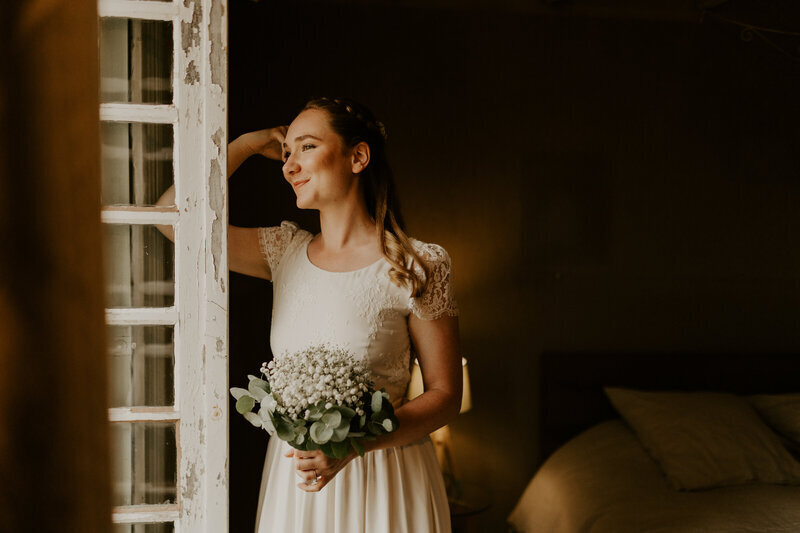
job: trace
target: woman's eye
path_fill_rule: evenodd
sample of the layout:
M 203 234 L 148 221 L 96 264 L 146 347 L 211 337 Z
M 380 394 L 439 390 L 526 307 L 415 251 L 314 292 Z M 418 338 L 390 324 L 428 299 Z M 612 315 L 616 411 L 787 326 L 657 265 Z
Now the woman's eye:
M 306 144 L 302 146 L 302 148 L 304 151 L 315 148 L 315 145 L 311 144 Z

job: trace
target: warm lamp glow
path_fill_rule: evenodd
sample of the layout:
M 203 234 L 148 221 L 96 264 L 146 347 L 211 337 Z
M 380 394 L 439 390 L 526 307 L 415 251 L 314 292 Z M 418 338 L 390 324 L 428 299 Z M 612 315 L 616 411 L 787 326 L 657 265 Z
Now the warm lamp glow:
M 412 368 L 411 377 L 406 398 L 410 400 L 420 395 L 424 392 L 424 387 L 419 362 L 415 360 Z M 470 384 L 468 370 L 467 360 L 462 357 L 462 375 L 463 383 L 461 404 L 460 413 L 468 412 L 472 406 Z

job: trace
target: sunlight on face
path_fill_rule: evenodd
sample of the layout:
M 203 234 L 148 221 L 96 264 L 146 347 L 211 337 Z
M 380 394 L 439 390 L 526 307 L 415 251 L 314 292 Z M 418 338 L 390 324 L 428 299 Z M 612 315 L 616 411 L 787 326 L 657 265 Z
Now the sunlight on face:
M 285 178 L 291 185 L 297 196 L 297 207 L 305 209 L 321 209 L 330 204 L 342 201 L 352 195 L 357 186 L 358 178 L 352 171 L 350 154 L 344 150 L 342 140 L 330 125 L 326 111 L 315 109 L 309 109 L 300 113 L 289 127 L 283 147 L 283 173 Z

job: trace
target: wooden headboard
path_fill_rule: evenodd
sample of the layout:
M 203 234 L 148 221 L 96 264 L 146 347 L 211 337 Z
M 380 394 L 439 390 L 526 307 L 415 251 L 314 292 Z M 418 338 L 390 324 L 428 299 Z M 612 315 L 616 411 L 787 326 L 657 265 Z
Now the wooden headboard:
M 582 431 L 598 423 L 618 416 L 603 393 L 603 386 L 612 386 L 652 390 L 695 390 L 729 392 L 740 394 L 800 392 L 800 354 L 732 354 L 602 353 L 551 353 L 542 354 L 540 361 L 540 462 L 568 440 Z

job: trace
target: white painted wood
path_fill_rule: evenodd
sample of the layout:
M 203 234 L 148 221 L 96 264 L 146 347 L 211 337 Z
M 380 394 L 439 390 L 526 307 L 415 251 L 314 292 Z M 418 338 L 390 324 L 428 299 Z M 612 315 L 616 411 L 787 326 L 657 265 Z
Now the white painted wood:
M 117 408 L 109 410 L 110 421 L 129 422 L 137 420 L 173 420 L 177 421 L 179 463 L 177 504 L 173 506 L 145 506 L 117 508 L 112 515 L 114 523 L 174 522 L 176 533 L 226 533 L 228 529 L 228 327 L 228 297 L 226 163 L 227 131 L 227 0 L 195 0 L 169 3 L 99 0 L 100 16 L 172 20 L 174 49 L 173 72 L 174 104 L 170 105 L 101 104 L 100 120 L 118 122 L 174 123 L 174 149 L 176 209 L 111 207 L 103 210 L 102 222 L 118 224 L 169 224 L 175 227 L 175 302 L 173 308 L 106 309 L 106 322 L 111 325 L 174 324 L 175 357 L 175 407 L 169 411 L 150 408 Z
M 102 17 L 115 17 L 160 20 L 168 21 L 176 17 L 178 12 L 178 7 L 176 3 L 172 2 L 164 2 L 133 0 L 99 0 L 98 5 L 98 14 Z
M 160 104 L 156 105 L 140 104 L 114 103 L 108 103 L 100 105 L 100 117 L 101 121 L 122 122 L 174 123 L 176 123 L 178 116 L 177 110 L 174 105 Z
M 114 508 L 112 515 L 112 521 L 115 523 L 147 523 L 170 522 L 180 519 L 180 512 L 177 505 L 159 506 L 143 505 L 141 506 L 127 506 Z
M 145 224 L 176 225 L 179 219 L 179 212 L 174 208 L 155 208 L 125 207 L 121 206 L 119 207 L 104 207 L 101 211 L 101 218 L 102 222 L 112 224 Z
M 155 421 L 176 421 L 180 419 L 180 413 L 170 407 L 120 407 L 118 408 L 112 408 L 108 409 L 109 417 L 109 422 L 132 422 Z
M 179 473 L 181 517 L 176 523 L 176 533 L 224 533 L 228 531 L 228 366 L 228 296 L 226 171 L 227 125 L 227 0 L 195 0 L 180 4 L 179 22 L 174 23 L 175 41 L 181 48 L 175 54 L 175 107 L 180 110 L 176 133 L 176 201 L 181 217 L 176 229 L 176 272 L 180 273 L 176 285 L 176 306 L 180 314 L 175 336 L 176 350 L 176 408 L 181 414 L 179 429 L 181 443 Z
M 147 308 L 113 309 L 106 309 L 106 324 L 111 325 L 173 325 L 177 323 L 178 319 L 178 313 L 175 307 L 167 308 Z

